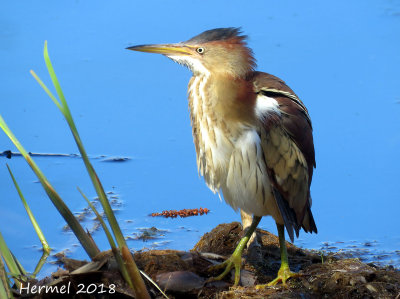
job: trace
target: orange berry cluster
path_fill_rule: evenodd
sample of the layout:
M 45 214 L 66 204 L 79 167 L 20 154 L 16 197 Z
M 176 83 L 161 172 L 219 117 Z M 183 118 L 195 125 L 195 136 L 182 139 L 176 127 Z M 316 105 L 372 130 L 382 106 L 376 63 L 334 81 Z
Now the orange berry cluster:
M 182 218 L 192 216 L 196 216 L 200 215 L 207 214 L 210 210 L 206 208 L 203 208 L 199 207 L 201 208 L 191 209 L 183 209 L 178 211 L 176 210 L 166 210 L 161 213 L 153 213 L 149 215 L 153 217 L 158 216 L 162 216 L 168 218 L 168 217 L 175 218 L 179 216 Z

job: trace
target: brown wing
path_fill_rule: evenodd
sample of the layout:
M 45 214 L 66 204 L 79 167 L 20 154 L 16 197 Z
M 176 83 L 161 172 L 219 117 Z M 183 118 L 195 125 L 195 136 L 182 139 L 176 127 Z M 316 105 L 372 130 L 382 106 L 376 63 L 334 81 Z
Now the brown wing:
M 310 188 L 313 173 L 313 169 L 316 165 L 311 122 L 307 109 L 294 93 L 283 81 L 276 77 L 265 73 L 255 72 L 253 80 L 256 93 L 264 95 L 275 99 L 279 105 L 280 114 L 271 115 L 263 121 L 262 144 L 270 179 L 273 185 L 274 195 L 289 235 L 293 242 L 293 229 L 298 234 L 301 227 L 307 232 L 318 232 L 310 209 L 311 205 Z

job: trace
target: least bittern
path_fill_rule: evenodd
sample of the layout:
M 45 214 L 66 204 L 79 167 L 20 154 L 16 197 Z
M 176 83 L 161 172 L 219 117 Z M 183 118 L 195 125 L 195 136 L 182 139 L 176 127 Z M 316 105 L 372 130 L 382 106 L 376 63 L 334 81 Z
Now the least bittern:
M 187 66 L 194 73 L 188 85 L 189 104 L 192 129 L 197 158 L 198 171 L 203 176 L 208 187 L 214 192 L 222 192 L 224 200 L 235 210 L 241 209 L 243 219 L 253 214 L 251 225 L 230 258 L 219 266 L 226 269 L 215 279 L 221 279 L 235 267 L 235 286 L 240 282 L 241 255 L 249 239 L 255 230 L 262 216 L 271 215 L 277 224 L 281 256 L 281 265 L 277 278 L 268 285 L 273 285 L 279 282 L 286 284 L 286 280 L 295 274 L 290 271 L 285 240 L 285 226 L 292 243 L 302 227 L 306 232 L 317 232 L 311 209 L 310 187 L 313 171 L 316 165 L 311 122 L 307 109 L 299 98 L 281 79 L 266 73 L 255 71 L 256 63 L 251 50 L 247 47 L 246 38 L 237 28 L 221 28 L 206 31 L 184 42 L 172 44 L 144 45 L 129 47 L 130 50 L 162 54 L 180 64 Z

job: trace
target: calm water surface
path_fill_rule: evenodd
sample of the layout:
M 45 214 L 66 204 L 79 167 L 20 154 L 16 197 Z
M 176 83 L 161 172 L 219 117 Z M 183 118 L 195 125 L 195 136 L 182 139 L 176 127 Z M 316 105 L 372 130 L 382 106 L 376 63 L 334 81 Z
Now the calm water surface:
M 319 231 L 317 235 L 302 234 L 295 244 L 308 248 L 351 251 L 368 260 L 400 266 L 400 236 L 398 222 L 400 206 L 399 172 L 400 126 L 400 5 L 398 1 L 337 1 L 330 3 L 311 1 L 306 4 L 295 1 L 254 1 L 249 5 L 242 1 L 196 1 L 183 3 L 177 0 L 168 2 L 100 1 L 78 1 L 4 2 L 0 11 L 0 113 L 28 151 L 39 153 L 77 153 L 76 147 L 61 115 L 29 74 L 31 68 L 50 85 L 42 57 L 43 41 L 48 40 L 50 54 L 84 142 L 105 188 L 112 200 L 125 235 L 135 237 L 143 227 L 155 227 L 166 230 L 155 240 L 145 242 L 136 240 L 127 241 L 133 249 L 162 248 L 190 249 L 202 234 L 223 222 L 239 221 L 239 215 L 209 191 L 197 173 L 185 91 L 191 73 L 163 57 L 130 52 L 123 48 L 134 44 L 172 42 L 185 40 L 207 29 L 240 25 L 250 37 L 249 42 L 258 60 L 258 69 L 282 77 L 307 105 L 313 121 L 317 164 L 312 186 L 313 210 Z M 73 235 L 63 230 L 64 224 L 23 159 L 15 156 L 10 161 L 0 155 L 0 229 L 9 246 L 27 269 L 32 270 L 40 255 L 39 243 L 7 172 L 5 163 L 10 165 L 50 244 L 57 251 L 69 248 L 73 257 L 86 258 Z M 80 159 L 71 157 L 36 157 L 36 161 L 72 210 L 79 214 L 86 206 L 76 189 L 77 185 L 91 198 L 96 197 Z M 181 219 L 150 218 L 148 214 L 164 210 L 205 207 L 212 211 L 206 216 Z M 0 152 L 15 149 L 5 135 L 0 133 Z M 95 231 L 94 236 L 102 249 L 108 249 L 102 231 Z M 262 228 L 276 232 L 273 220 L 266 218 L 260 223 Z M 130 157 L 127 162 L 104 162 L 102 157 Z M 90 214 L 83 223 L 90 230 L 95 228 Z

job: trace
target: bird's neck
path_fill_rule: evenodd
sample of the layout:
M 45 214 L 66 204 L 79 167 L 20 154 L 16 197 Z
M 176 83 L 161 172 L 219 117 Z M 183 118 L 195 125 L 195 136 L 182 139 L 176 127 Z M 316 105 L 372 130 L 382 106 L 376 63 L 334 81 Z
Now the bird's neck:
M 189 103 L 192 114 L 194 114 L 198 117 L 202 117 L 205 113 L 209 118 L 217 120 L 222 119 L 231 124 L 251 123 L 255 120 L 254 113 L 254 109 L 256 101 L 256 95 L 253 91 L 253 85 L 251 81 L 241 78 L 236 78 L 231 76 L 211 74 L 199 74 L 191 78 L 189 85 Z
M 197 155 L 197 161 L 199 173 L 204 176 L 209 187 L 216 192 L 219 190 L 221 182 L 223 182 L 225 176 L 224 172 L 233 148 L 233 144 L 246 129 L 251 126 L 254 119 L 254 111 L 255 93 L 253 97 L 252 83 L 245 80 L 239 80 L 227 77 L 219 77 L 209 74 L 194 76 L 190 79 L 188 95 L 193 137 Z

